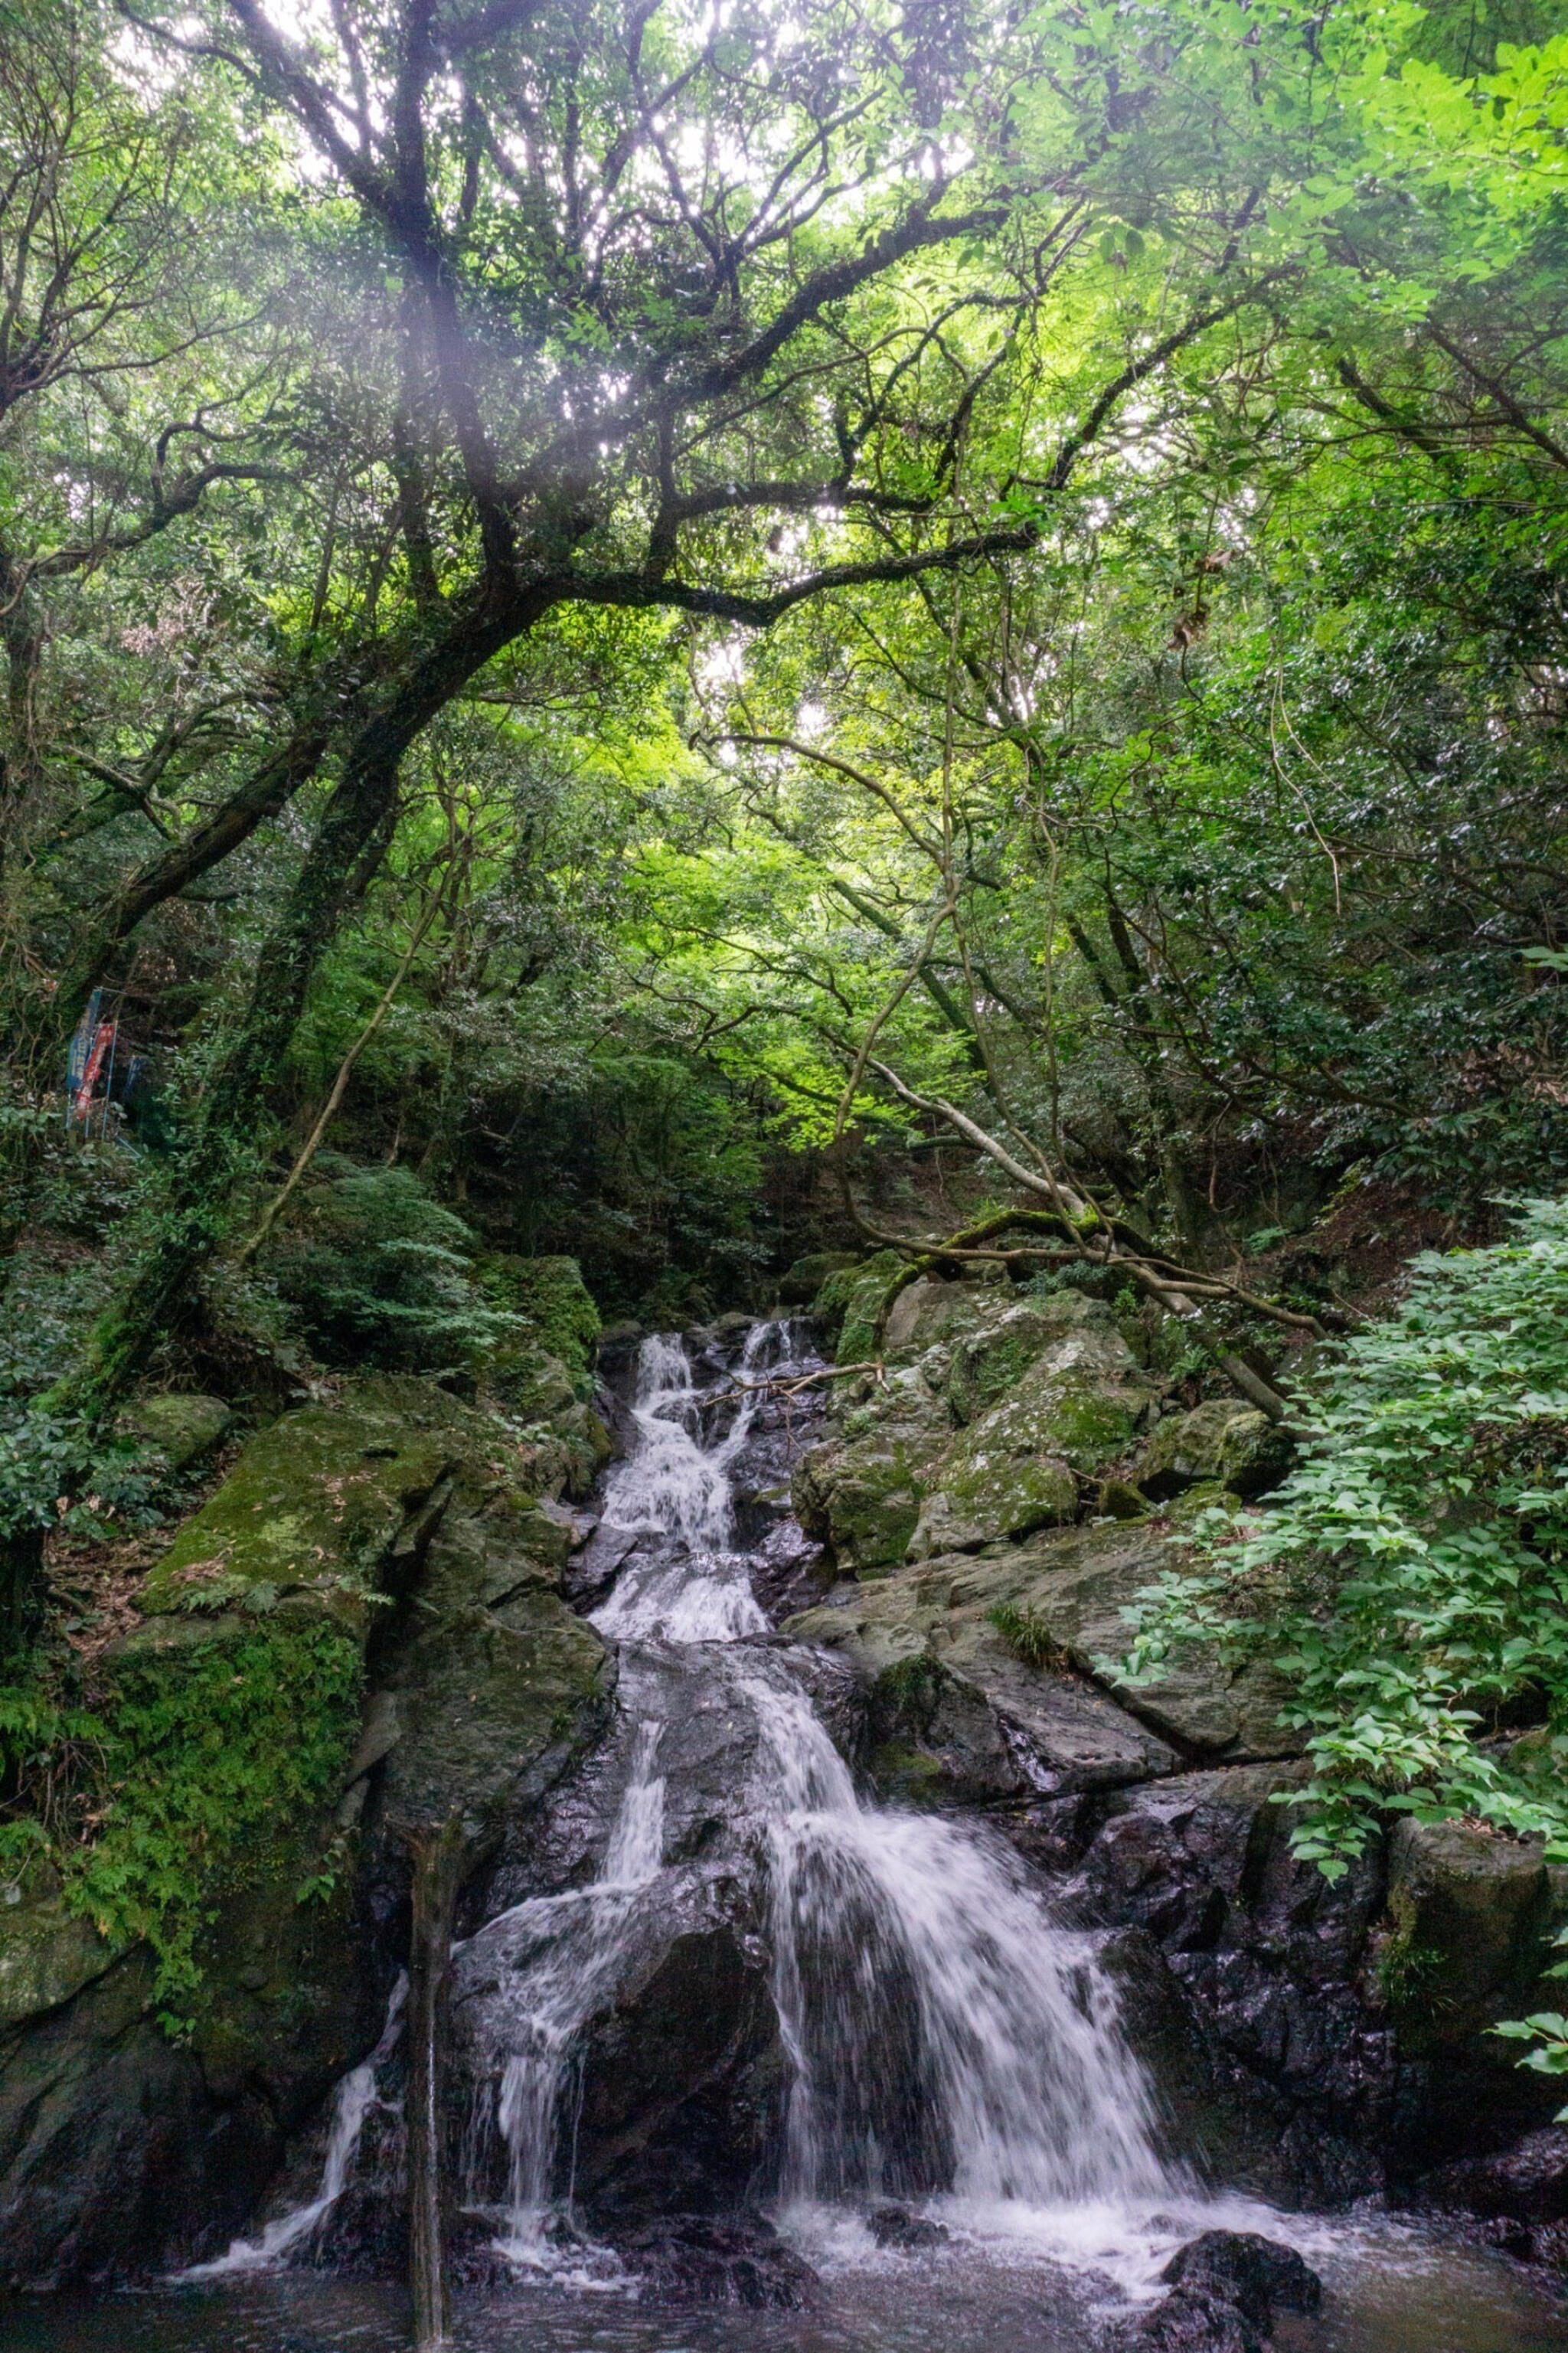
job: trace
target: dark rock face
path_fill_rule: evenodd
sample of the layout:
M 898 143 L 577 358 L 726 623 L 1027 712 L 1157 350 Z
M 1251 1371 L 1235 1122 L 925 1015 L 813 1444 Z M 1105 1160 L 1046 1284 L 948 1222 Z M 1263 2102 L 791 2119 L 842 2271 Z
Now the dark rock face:
M 1128 2353 L 1267 2353 L 1277 2311 L 1310 2314 L 1321 2305 L 1321 2283 L 1294 2251 L 1255 2234 L 1211 2232 L 1179 2250 L 1161 2274 L 1172 2292 L 1159 2304 L 1123 2326 L 1115 2342 Z
M 946 2243 L 951 2236 L 946 2228 L 898 2205 L 884 2205 L 873 2209 L 867 2217 L 867 2225 L 877 2246 L 912 2252 Z
M 575 2188 L 592 2214 L 650 2207 L 721 2211 L 763 2172 L 779 2139 L 788 2075 L 768 1985 L 768 1956 L 754 1939 L 721 1926 L 697 1927 L 668 1943 L 641 1981 L 622 1988 L 615 2002 L 590 2026 L 579 2063 L 581 2091 L 575 2141 Z M 742 2296 L 719 2301 L 774 2301 Z
M 68 2000 L 21 2021 L 0 2043 L 0 2266 L 10 2283 L 32 2287 L 135 2274 L 216 2253 L 247 2225 L 283 2157 L 287 2137 L 322 2103 L 336 2078 L 374 2039 L 351 1919 L 341 1904 L 325 1914 L 268 1902 L 263 1889 L 229 1909 L 212 1966 L 206 2013 L 191 2043 L 172 2043 L 153 2015 L 151 1961 L 138 1950 L 103 1968 Z
M 1048 1867 L 1076 1866 L 1070 1901 L 1083 1919 L 1142 1929 L 1164 1963 L 1166 1999 L 1151 2002 L 1148 1989 L 1123 2005 L 1133 2043 L 1149 2034 L 1139 2015 L 1159 2020 L 1148 2054 L 1161 2084 L 1215 2170 L 1292 2202 L 1341 2205 L 1379 2185 L 1377 2154 L 1391 2132 L 1399 2084 L 1394 2037 L 1367 1999 L 1363 1972 L 1370 1930 L 1382 1907 L 1381 1858 L 1373 1852 L 1336 1884 L 1289 1853 L 1289 1813 L 1270 1799 L 1300 1772 L 1287 1765 L 1182 1775 L 1140 1788 L 1036 1809 L 1016 1828 L 1020 1844 Z M 1189 2021 L 1184 2037 L 1171 2026 L 1172 1989 L 1178 1989 Z
M 1499 2154 L 1453 2163 L 1428 2175 L 1419 2187 L 1419 2202 L 1433 2209 L 1533 2223 L 1568 2222 L 1568 2127 L 1555 2125 L 1530 2134 L 1512 2147 Z
M 1178 2251 L 1161 2275 L 1171 2286 L 1233 2304 L 1254 2327 L 1268 2329 L 1277 2309 L 1310 2314 L 1321 2305 L 1321 2282 L 1295 2251 L 1256 2234 L 1216 2231 L 1205 2233 Z
M 805 2309 L 815 2301 L 818 2283 L 812 2269 L 788 2249 L 760 2214 L 740 2214 L 719 2220 L 710 2216 L 675 2214 L 619 2232 L 616 2248 L 660 2301 L 679 2305 L 721 2305 L 752 2308 Z

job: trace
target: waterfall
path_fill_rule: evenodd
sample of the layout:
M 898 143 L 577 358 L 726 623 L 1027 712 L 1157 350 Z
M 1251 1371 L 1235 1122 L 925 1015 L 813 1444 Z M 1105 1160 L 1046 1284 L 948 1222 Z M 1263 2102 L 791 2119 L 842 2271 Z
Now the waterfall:
M 619 1794 L 595 1880 L 510 1905 L 454 1950 L 481 2021 L 459 2201 L 494 2228 L 493 2246 L 519 2268 L 596 2285 L 625 2280 L 616 2257 L 588 2241 L 558 2192 L 576 2054 L 631 1956 L 656 1948 L 660 1920 L 691 1883 L 689 1866 L 666 1862 L 667 1757 L 679 1714 L 721 1717 L 738 1760 L 731 1806 L 741 1855 L 755 1858 L 779 2031 L 790 2071 L 780 2203 L 806 2230 L 889 2196 L 942 2197 L 973 2230 L 1012 2232 L 1037 2218 L 1053 2250 L 1091 2245 L 1100 2263 L 1129 2218 L 1191 2198 L 1191 2184 L 1156 2157 L 1149 2090 L 1121 2034 L 1113 1993 L 1088 1939 L 1059 1926 L 1010 1852 L 984 1827 L 864 1800 L 808 1695 L 813 1657 L 771 1637 L 737 1541 L 732 1472 L 757 1427 L 763 1370 L 789 1357 L 787 1326 L 756 1325 L 736 1373 L 704 1394 L 679 1339 L 647 1339 L 637 1360 L 633 1449 L 606 1482 L 604 1520 L 638 1539 L 593 1623 L 622 1650 L 622 1691 L 632 1703 L 604 1767 Z M 192 2276 L 267 2266 L 304 2247 L 341 2195 L 402 2017 L 401 1984 L 376 2052 L 339 2084 L 327 2157 L 316 2197 Z
M 767 1620 L 752 1590 L 744 1557 L 731 1550 L 733 1523 L 731 1468 L 751 1432 L 758 1403 L 757 1372 L 779 1340 L 782 1327 L 760 1323 L 749 1333 L 734 1387 L 741 1391 L 728 1430 L 715 1441 L 704 1442 L 703 1407 L 685 1347 L 676 1337 L 650 1336 L 639 1350 L 632 1417 L 637 1442 L 611 1475 L 605 1496 L 605 1523 L 646 1539 L 592 1620 L 607 1641 L 623 1641 L 658 1638 L 672 1642 L 730 1641 L 766 1630 Z
M 1086 1939 L 1057 1926 L 1007 1851 L 977 1827 L 864 1802 L 804 1690 L 742 1669 L 731 1687 L 759 1734 L 752 1785 L 736 1796 L 766 1847 L 773 1993 L 792 2074 L 782 2189 L 786 2207 L 943 2190 L 971 2210 L 1142 2207 L 1189 2189 L 1154 2154 L 1150 2093 L 1120 2033 L 1113 1994 Z M 783 1326 L 753 1326 L 731 1391 L 735 1411 L 719 1436 L 706 1434 L 704 1399 L 680 1341 L 652 1337 L 639 1352 L 633 1416 L 637 1442 L 606 1485 L 605 1519 L 644 1540 L 592 1622 L 629 1651 L 651 1644 L 668 1667 L 766 1630 L 734 1536 L 731 1472 L 754 1426 L 758 1372 L 783 1346 Z M 594 1886 L 520 1905 L 479 1934 L 502 1936 L 514 1966 L 508 2052 L 493 2099 L 510 2162 L 503 2251 L 521 2263 L 552 2264 L 564 2221 L 551 2200 L 573 2047 L 614 1970 L 639 1899 L 660 1875 L 665 1783 L 654 1771 L 662 1726 L 649 1719 L 637 1725 L 619 1810 Z
M 557 2218 L 552 2198 L 558 2116 L 568 2077 L 573 2042 L 613 1964 L 637 1891 L 657 1878 L 662 1862 L 665 1783 L 654 1769 L 662 1725 L 645 1720 L 636 1730 L 630 1769 L 597 1881 L 589 1888 L 528 1901 L 499 1915 L 473 1940 L 536 1936 L 540 1948 L 522 1976 L 513 2013 L 513 2047 L 506 2059 L 496 2096 L 496 2121 L 508 2150 L 508 2212 L 497 2250 L 521 2265 L 553 2268 Z
M 342 2077 L 336 2087 L 329 2140 L 321 2179 L 314 2197 L 268 2223 L 257 2240 L 236 2239 L 222 2256 L 181 2273 L 180 2279 L 195 2282 L 242 2272 L 272 2268 L 306 2246 L 332 2211 L 344 2190 L 366 2122 L 378 2102 L 376 2075 L 391 2058 L 401 2036 L 408 1984 L 406 1973 L 400 1973 L 394 1988 L 379 2041 L 368 2058 Z
M 1004 1852 L 970 1826 L 861 1804 L 844 1764 L 804 1697 L 756 1684 L 753 1697 L 775 1771 L 776 1814 L 770 1826 L 774 1995 L 794 2072 L 784 2189 L 788 2199 L 932 2188 L 881 2130 L 890 2073 L 904 2060 L 907 2105 L 926 2116 L 927 2164 L 949 2172 L 953 2194 L 980 2205 L 1012 2200 L 1035 2205 L 1146 2199 L 1173 2186 L 1153 2151 L 1149 2093 L 1117 2030 L 1114 2000 L 1085 1942 L 1056 1927 Z M 892 2014 L 903 1995 L 912 2006 L 912 2021 Z

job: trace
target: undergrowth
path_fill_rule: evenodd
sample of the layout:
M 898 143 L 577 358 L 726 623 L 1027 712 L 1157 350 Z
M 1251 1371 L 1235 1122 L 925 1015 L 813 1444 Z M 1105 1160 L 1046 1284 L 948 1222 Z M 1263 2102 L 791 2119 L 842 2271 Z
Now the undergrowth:
M 363 1674 L 356 1644 L 337 1630 L 321 1627 L 261 1630 L 167 1655 L 130 1656 L 118 1662 L 108 1694 L 93 1708 L 47 1688 L 0 1687 L 0 1746 L 12 1810 L 0 1832 L 0 1864 L 19 1880 L 41 1863 L 58 1872 L 68 1907 L 90 1919 L 116 1949 L 145 1939 L 155 1959 L 155 1996 L 163 2022 L 175 2035 L 188 2031 L 202 1989 L 200 1942 L 223 1894 L 304 1867 L 300 1828 L 336 1794 L 358 1726 Z

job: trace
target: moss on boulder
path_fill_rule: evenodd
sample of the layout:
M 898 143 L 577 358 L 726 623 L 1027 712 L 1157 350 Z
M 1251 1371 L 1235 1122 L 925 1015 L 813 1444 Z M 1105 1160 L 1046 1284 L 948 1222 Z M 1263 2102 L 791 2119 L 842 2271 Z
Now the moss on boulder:
M 360 1641 L 367 1633 L 375 1595 L 391 1569 L 394 1552 L 441 1482 L 471 1448 L 482 1422 L 431 1386 L 414 1379 L 385 1378 L 359 1384 L 334 1405 L 313 1406 L 286 1416 L 253 1439 L 217 1491 L 183 1527 L 144 1583 L 138 1603 L 148 1619 L 176 1612 L 284 1613 L 294 1618 L 327 1618 Z
M 163 1392 L 138 1397 L 121 1419 L 121 1428 L 131 1435 L 144 1440 L 162 1455 L 174 1473 L 183 1472 L 214 1451 L 227 1433 L 234 1421 L 233 1409 L 222 1399 L 199 1394 Z
M 1268 1416 L 1235 1398 L 1207 1400 L 1185 1414 L 1168 1416 L 1154 1427 L 1145 1448 L 1137 1482 L 1157 1500 L 1172 1496 L 1199 1482 L 1216 1481 L 1231 1491 L 1248 1497 L 1266 1492 L 1286 1475 L 1293 1458 L 1292 1441 Z
M 897 1251 L 886 1250 L 829 1275 L 819 1289 L 816 1303 L 817 1313 L 830 1327 L 837 1324 L 837 1363 L 841 1366 L 863 1362 L 875 1354 L 878 1324 L 891 1288 L 908 1263 Z
M 521 1320 L 524 1330 L 519 1340 L 496 1354 L 489 1369 L 497 1387 L 505 1387 L 508 1358 L 514 1356 L 521 1368 L 542 1356 L 554 1359 L 565 1371 L 578 1397 L 589 1395 L 594 1351 L 602 1328 L 598 1309 L 584 1281 L 577 1259 L 565 1255 L 528 1257 L 509 1253 L 491 1253 L 479 1261 L 477 1271 L 480 1286 L 493 1303 Z
M 807 1533 L 831 1545 L 841 1560 L 862 1575 L 882 1573 L 902 1560 L 915 1528 L 932 1471 L 952 1435 L 946 1409 L 915 1374 L 890 1385 L 845 1418 L 840 1437 L 811 1450 L 797 1465 L 791 1486 L 795 1511 Z

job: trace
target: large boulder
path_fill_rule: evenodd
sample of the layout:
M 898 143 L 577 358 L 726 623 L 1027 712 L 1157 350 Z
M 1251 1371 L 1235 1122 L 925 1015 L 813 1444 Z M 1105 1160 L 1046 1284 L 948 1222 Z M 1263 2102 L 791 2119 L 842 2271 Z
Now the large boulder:
M 33 2283 L 120 2275 L 215 2253 L 247 2223 L 292 2135 L 376 2040 L 387 1989 L 366 1940 L 356 1858 L 369 1870 L 378 1910 L 394 1911 L 406 1887 L 405 1840 L 458 1816 L 477 1841 L 492 1837 L 506 1809 L 525 1810 L 602 1725 L 610 1679 L 604 1646 L 557 1593 L 569 1533 L 515 1484 L 516 1451 L 505 1429 L 418 1380 L 380 1380 L 287 1418 L 251 1441 L 221 1487 L 177 1535 L 142 1590 L 143 1622 L 106 1655 L 107 1710 L 124 1768 L 102 1852 L 128 1879 L 115 1937 L 104 1938 L 78 1909 L 92 1881 L 30 1887 L 0 1911 L 0 2279 Z M 191 1972 L 169 1984 L 169 1944 L 132 1942 L 138 1903 L 158 1913 L 161 1846 L 186 1818 L 177 1808 L 214 1775 L 247 1799 L 218 1821 L 190 1813 L 203 1863 Z M 319 1757 L 318 1800 L 283 1815 L 266 1811 L 282 1721 L 292 1746 Z M 359 1651 L 367 1646 L 372 1691 L 355 1746 Z
M 1311 2314 L 1321 2306 L 1321 2282 L 1294 2250 L 1256 2234 L 1212 2230 L 1176 2252 L 1160 2276 L 1170 2291 L 1163 2301 L 1121 2327 L 1115 2342 L 1130 2353 L 1268 2353 L 1277 2311 Z
M 779 1279 L 777 1289 L 781 1305 L 805 1307 L 814 1304 L 829 1277 L 845 1271 L 859 1263 L 855 1252 L 827 1250 L 806 1253 L 794 1261 Z
M 1162 1501 L 1201 1482 L 1212 1482 L 1248 1498 L 1276 1486 L 1290 1468 L 1295 1450 L 1290 1437 L 1266 1415 L 1237 1399 L 1208 1400 L 1184 1414 L 1168 1415 L 1155 1425 L 1144 1450 L 1137 1482 L 1147 1494 Z
M 1517 2063 L 1518 2046 L 1488 2031 L 1499 2021 L 1561 2008 L 1560 1988 L 1542 1978 L 1557 1904 L 1541 1841 L 1458 1821 L 1417 1822 L 1407 1818 L 1397 1824 L 1390 1841 L 1386 1929 L 1377 1958 L 1377 1974 L 1409 2077 L 1404 2135 L 1395 2157 L 1404 2175 L 1500 2149 L 1520 2135 L 1548 2125 L 1561 2103 L 1561 2087 Z
M 1110 1683 L 1119 1710 L 1132 1716 L 1181 1756 L 1220 1755 L 1232 1761 L 1297 1754 L 1300 1737 L 1278 1723 L 1285 1689 L 1268 1667 L 1253 1663 L 1234 1670 L 1202 1653 L 1149 1685 L 1129 1686 L 1110 1680 L 1110 1665 L 1130 1640 L 1123 1611 L 1179 1556 L 1160 1529 L 1141 1523 L 1100 1522 L 1037 1534 L 1023 1543 L 988 1546 L 974 1555 L 947 1555 L 921 1562 L 837 1608 L 814 1610 L 789 1622 L 804 1638 L 854 1650 L 871 1673 L 929 1645 L 940 1659 L 961 1636 L 1011 1612 L 1028 1628 L 1038 1644 L 1081 1677 Z
M 443 1482 L 473 1446 L 476 1418 L 431 1386 L 416 1380 L 389 1378 L 360 1384 L 333 1405 L 312 1406 L 283 1417 L 251 1440 L 216 1492 L 182 1527 L 144 1583 L 137 1600 L 144 1618 L 235 1610 L 247 1616 L 331 1620 L 361 1641 L 367 1634 L 378 1595 L 401 1567 L 416 1561 L 420 1519 Z
M 150 1444 L 163 1459 L 173 1473 L 184 1472 L 214 1451 L 234 1425 L 234 1409 L 221 1398 L 184 1392 L 147 1393 L 136 1398 L 121 1418 L 121 1429 Z
M 815 1304 L 817 1316 L 828 1331 L 837 1331 L 836 1360 L 840 1366 L 866 1362 L 875 1355 L 879 1324 L 892 1289 L 902 1275 L 906 1262 L 899 1252 L 889 1249 L 828 1275 L 818 1290 Z
M 807 1533 L 832 1546 L 841 1562 L 859 1573 L 885 1574 L 902 1560 L 916 1526 L 931 1474 L 952 1433 L 947 1409 L 913 1369 L 894 1380 L 845 1417 L 838 1436 L 809 1451 L 798 1463 L 791 1483 L 796 1513 Z
M 1365 1996 L 1369 1941 L 1383 1904 L 1384 1856 L 1376 1842 L 1335 1883 L 1292 1852 L 1290 1796 L 1306 1782 L 1306 1766 L 1286 1762 L 1179 1774 L 1081 1801 L 1070 1820 L 1065 1805 L 1044 1809 L 1018 1831 L 1022 1843 L 1059 1872 L 1071 1870 L 1078 1905 L 1092 1921 L 1123 1926 L 1151 1940 L 1206 2034 L 1214 2063 L 1256 2088 L 1252 2110 L 1269 2122 L 1264 2143 L 1227 2124 L 1217 2140 L 1202 2114 L 1211 2095 L 1198 2096 L 1193 2139 L 1207 2152 L 1215 2175 L 1285 2202 L 1336 2206 L 1379 2186 L 1378 2166 L 1368 2152 L 1385 2147 L 1399 2093 L 1397 2053 L 1386 2020 Z M 1151 2008 L 1142 2000 L 1123 2004 L 1131 2026 Z

